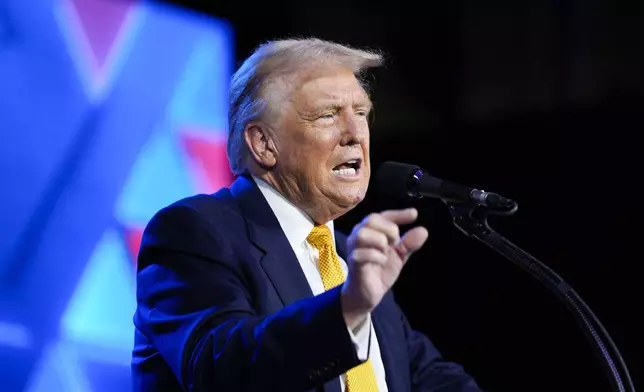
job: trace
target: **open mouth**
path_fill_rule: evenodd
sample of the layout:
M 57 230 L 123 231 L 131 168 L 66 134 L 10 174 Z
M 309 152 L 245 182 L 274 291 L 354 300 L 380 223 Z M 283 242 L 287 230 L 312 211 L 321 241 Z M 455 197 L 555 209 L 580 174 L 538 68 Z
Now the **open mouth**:
M 353 177 L 357 176 L 360 172 L 362 161 L 361 159 L 353 159 L 345 162 L 333 168 L 333 174 L 338 176 L 347 177 Z

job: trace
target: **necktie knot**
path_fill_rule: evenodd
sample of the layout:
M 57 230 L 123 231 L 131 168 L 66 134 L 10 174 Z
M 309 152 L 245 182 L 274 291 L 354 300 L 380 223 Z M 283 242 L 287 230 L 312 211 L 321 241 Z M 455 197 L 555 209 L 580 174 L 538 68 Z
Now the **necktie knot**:
M 319 249 L 324 247 L 329 246 L 333 247 L 333 239 L 331 231 L 327 225 L 316 225 L 312 230 L 308 236 L 307 239 L 315 248 Z

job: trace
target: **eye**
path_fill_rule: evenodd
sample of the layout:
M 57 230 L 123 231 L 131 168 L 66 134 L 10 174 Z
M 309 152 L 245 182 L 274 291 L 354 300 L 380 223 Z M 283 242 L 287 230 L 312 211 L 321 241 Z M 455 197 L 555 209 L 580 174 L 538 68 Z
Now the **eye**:
M 330 124 L 334 122 L 335 120 L 336 113 L 332 112 L 326 112 L 318 117 L 317 121 L 324 123 Z

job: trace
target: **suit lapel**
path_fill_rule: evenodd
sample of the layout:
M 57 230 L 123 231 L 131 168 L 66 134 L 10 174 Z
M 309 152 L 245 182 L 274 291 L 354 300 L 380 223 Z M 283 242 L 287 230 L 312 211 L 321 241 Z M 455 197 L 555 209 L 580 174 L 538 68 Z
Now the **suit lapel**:
M 378 341 L 381 357 L 385 371 L 385 376 L 388 389 L 391 392 L 402 391 L 406 390 L 406 386 L 402 381 L 401 375 L 405 374 L 404 369 L 400 369 L 401 366 L 405 366 L 406 362 L 400 360 L 406 356 L 402 355 L 396 355 L 396 351 L 406 350 L 402 347 L 389 344 L 397 340 L 390 338 L 397 335 L 394 327 L 390 323 L 391 319 L 391 315 L 387 313 L 388 310 L 383 297 L 383 300 L 372 313 L 372 320 L 374 328 Z
M 249 240 L 265 254 L 261 260 L 261 265 L 279 296 L 284 306 L 296 301 L 313 295 L 309 285 L 298 261 L 271 208 L 252 179 L 241 176 L 231 185 L 231 193 L 238 201 L 248 228 Z M 336 231 L 336 250 L 339 256 L 346 260 L 346 236 Z M 341 392 L 340 381 L 336 378 L 324 384 L 324 392 Z
M 238 201 L 247 224 L 250 241 L 265 253 L 260 263 L 279 296 L 284 306 L 300 299 L 312 296 L 312 292 L 295 254 L 282 230 L 278 221 L 269 205 L 252 179 L 241 176 L 231 186 L 231 193 Z

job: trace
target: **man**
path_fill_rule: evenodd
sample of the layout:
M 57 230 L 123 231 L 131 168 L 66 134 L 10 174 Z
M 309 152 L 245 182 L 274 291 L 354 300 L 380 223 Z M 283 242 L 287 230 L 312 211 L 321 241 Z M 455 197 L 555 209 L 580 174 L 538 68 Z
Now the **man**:
M 401 237 L 398 225 L 414 223 L 417 213 L 414 209 L 386 211 L 368 216 L 347 237 L 333 230 L 333 221 L 355 207 L 365 197 L 370 175 L 368 116 L 372 103 L 356 75 L 381 64 L 381 55 L 315 39 L 271 41 L 255 51 L 232 77 L 228 157 L 237 179 L 232 186 L 211 195 L 199 195 L 181 200 L 158 212 L 146 228 L 138 261 L 136 328 L 136 342 L 133 354 L 134 389 L 138 391 L 320 391 L 333 392 L 480 391 L 475 382 L 458 365 L 444 361 L 427 337 L 411 329 L 390 291 L 408 257 L 423 245 L 429 235 L 424 227 L 414 228 Z

